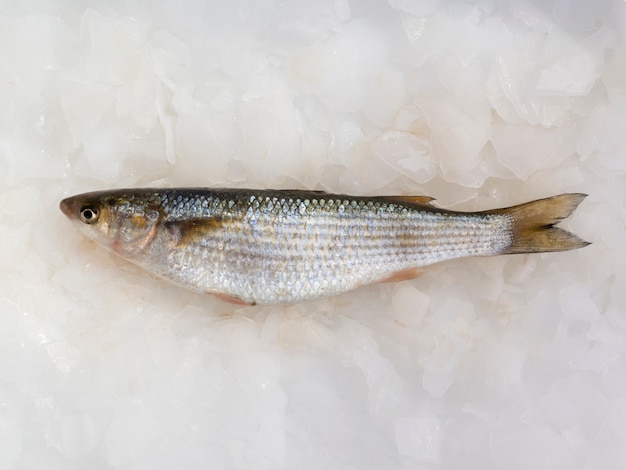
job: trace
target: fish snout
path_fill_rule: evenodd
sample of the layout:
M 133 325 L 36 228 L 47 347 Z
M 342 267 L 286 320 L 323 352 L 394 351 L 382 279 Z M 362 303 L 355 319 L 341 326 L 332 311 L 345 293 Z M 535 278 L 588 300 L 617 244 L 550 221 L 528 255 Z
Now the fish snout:
M 78 206 L 80 203 L 76 197 L 71 197 L 64 199 L 60 202 L 59 207 L 62 212 L 70 219 L 74 220 L 78 218 Z

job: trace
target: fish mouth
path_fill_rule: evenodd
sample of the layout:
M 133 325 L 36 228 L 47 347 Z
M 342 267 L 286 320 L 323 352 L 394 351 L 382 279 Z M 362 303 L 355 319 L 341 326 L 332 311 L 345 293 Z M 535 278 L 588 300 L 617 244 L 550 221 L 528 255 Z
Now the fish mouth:
M 76 197 L 70 197 L 62 200 L 59 205 L 60 210 L 69 218 L 73 220 L 77 219 L 78 210 L 78 206 L 80 202 Z

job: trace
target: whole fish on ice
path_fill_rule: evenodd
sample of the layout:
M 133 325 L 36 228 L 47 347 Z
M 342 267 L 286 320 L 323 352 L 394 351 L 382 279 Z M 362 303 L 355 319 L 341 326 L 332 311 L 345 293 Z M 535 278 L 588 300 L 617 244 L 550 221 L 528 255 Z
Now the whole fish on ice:
M 62 200 L 59 207 L 92 240 L 149 271 L 182 286 L 244 304 L 270 304 L 301 301 L 345 292 L 370 283 L 407 279 L 417 276 L 419 268 L 452 258 L 572 250 L 589 244 L 554 224 L 573 213 L 586 194 L 564 194 L 508 208 L 467 213 L 440 209 L 430 204 L 431 198 L 420 196 L 358 197 L 311 191 L 183 188 L 178 189 L 124 189 L 81 194 Z

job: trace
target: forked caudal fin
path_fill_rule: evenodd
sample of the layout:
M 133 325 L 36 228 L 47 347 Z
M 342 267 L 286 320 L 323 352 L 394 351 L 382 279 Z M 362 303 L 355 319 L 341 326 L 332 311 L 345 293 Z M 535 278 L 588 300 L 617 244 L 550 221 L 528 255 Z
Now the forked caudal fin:
M 502 254 L 536 253 L 543 252 L 565 251 L 580 248 L 590 244 L 565 230 L 554 226 L 559 222 L 570 215 L 587 195 L 579 193 L 571 193 L 563 194 L 507 208 L 488 212 L 509 215 L 512 221 L 513 242 Z

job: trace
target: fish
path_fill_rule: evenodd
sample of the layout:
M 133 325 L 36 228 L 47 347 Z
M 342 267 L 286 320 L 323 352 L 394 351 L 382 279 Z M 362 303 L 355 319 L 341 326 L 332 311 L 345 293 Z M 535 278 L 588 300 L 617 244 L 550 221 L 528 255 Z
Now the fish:
M 353 196 L 316 191 L 284 190 L 185 188 L 137 188 L 91 192 L 73 196 L 60 201 L 60 210 L 91 240 L 159 277 L 195 291 L 216 295 L 223 300 L 242 305 L 294 303 L 342 293 L 373 283 L 400 281 L 417 277 L 424 267 L 447 260 L 466 257 L 566 251 L 584 247 L 590 243 L 555 225 L 571 214 L 587 195 L 579 193 L 562 194 L 505 208 L 475 212 L 460 212 L 438 208 L 428 196 Z

